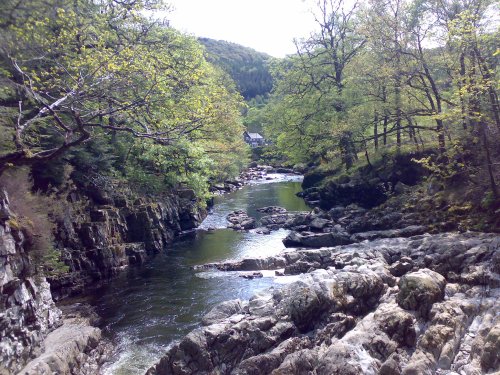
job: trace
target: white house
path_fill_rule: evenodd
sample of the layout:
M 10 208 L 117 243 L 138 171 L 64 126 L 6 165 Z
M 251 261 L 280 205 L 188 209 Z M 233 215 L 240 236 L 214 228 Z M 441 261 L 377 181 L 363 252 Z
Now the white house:
M 248 144 L 252 147 L 252 148 L 264 145 L 265 141 L 265 139 L 258 133 L 250 133 L 246 131 L 243 133 L 244 141 Z

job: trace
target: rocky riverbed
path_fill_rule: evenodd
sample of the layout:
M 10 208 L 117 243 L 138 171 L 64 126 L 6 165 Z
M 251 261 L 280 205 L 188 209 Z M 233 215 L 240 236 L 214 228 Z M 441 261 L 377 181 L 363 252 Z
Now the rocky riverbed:
M 382 239 L 329 248 L 293 251 L 275 257 L 234 262 L 231 268 L 226 263 L 217 265 L 219 269 L 275 269 L 286 274 L 301 274 L 300 280 L 279 288 L 272 288 L 257 294 L 247 301 L 235 300 L 222 303 L 205 316 L 202 327 L 193 331 L 169 349 L 160 362 L 149 370 L 148 374 L 406 374 L 480 374 L 493 373 L 500 370 L 500 238 L 494 234 L 466 233 L 446 233 L 405 238 Z

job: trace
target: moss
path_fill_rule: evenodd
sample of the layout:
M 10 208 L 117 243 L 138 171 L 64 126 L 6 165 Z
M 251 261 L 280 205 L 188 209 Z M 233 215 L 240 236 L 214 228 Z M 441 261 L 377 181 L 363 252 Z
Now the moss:
M 17 230 L 21 230 L 22 228 L 21 224 L 17 221 L 17 219 L 11 217 L 7 222 L 10 228 Z
M 60 258 L 60 254 L 56 249 L 50 248 L 52 249 L 47 249 L 41 260 L 41 267 L 44 275 L 50 277 L 57 277 L 69 272 L 69 268 Z
M 472 209 L 472 205 L 469 203 L 462 205 L 453 205 L 449 207 L 447 211 L 449 214 L 456 215 L 463 215 L 469 213 Z

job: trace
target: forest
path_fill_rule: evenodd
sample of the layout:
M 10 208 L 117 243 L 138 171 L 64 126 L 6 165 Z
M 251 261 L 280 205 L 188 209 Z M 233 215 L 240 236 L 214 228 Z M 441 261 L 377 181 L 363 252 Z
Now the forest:
M 296 41 L 297 53 L 274 64 L 272 70 L 275 83 L 269 104 L 256 114 L 275 146 L 268 154 L 297 163 L 311 163 L 330 170 L 348 169 L 361 164 L 369 164 L 385 155 L 432 150 L 433 154 L 419 159 L 420 163 L 442 178 L 454 177 L 477 185 L 487 181 L 490 194 L 498 197 L 499 154 L 498 143 L 500 128 L 498 90 L 499 58 L 498 3 L 486 0 L 463 1 L 451 0 L 401 0 L 357 2 L 351 3 L 340 0 L 320 0 L 315 9 L 317 31 L 308 38 Z
M 241 136 L 243 130 L 263 132 L 272 144 L 261 151 L 263 161 L 290 166 L 300 164 L 333 174 L 354 171 L 400 154 L 414 155 L 413 159 L 442 180 L 465 182 L 485 191 L 483 201 L 494 202 L 498 197 L 500 113 L 498 96 L 499 36 L 498 4 L 488 0 L 406 0 L 370 1 L 318 0 L 312 10 L 318 28 L 306 39 L 295 40 L 296 53 L 280 60 L 233 43 L 185 35 L 170 27 L 167 20 L 147 16 L 170 8 L 161 1 L 80 1 L 8 0 L 0 13 L 0 112 L 0 174 L 11 180 L 19 170 L 29 174 L 35 191 L 61 187 L 69 178 L 80 186 L 123 184 L 142 194 L 156 194 L 182 187 L 193 189 L 202 200 L 210 197 L 209 186 L 236 176 L 248 163 L 249 151 Z
M 243 46 L 233 43 L 206 38 L 198 38 L 199 42 L 204 45 L 207 51 L 207 60 L 220 67 L 228 73 L 235 82 L 239 91 L 246 101 L 250 101 L 253 99 L 259 102 L 269 94 L 273 86 L 272 78 L 270 73 L 269 66 L 272 60 L 271 56 L 265 54 Z

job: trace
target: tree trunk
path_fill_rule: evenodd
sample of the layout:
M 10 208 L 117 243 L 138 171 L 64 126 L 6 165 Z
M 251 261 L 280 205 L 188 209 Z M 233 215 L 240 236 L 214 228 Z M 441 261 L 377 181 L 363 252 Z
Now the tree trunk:
M 395 84 L 395 95 L 396 117 L 396 140 L 398 153 L 400 151 L 401 145 L 401 120 L 402 112 L 401 107 L 402 103 L 401 94 L 401 80 L 398 73 Z
M 464 130 L 467 130 L 468 126 L 468 122 L 466 104 L 464 95 L 462 90 L 466 85 L 466 75 L 465 56 L 463 52 L 460 55 L 460 77 L 458 81 L 459 94 L 461 109 L 462 125 Z M 466 90 L 469 91 L 469 89 Z
M 375 112 L 374 119 L 374 129 L 373 127 L 374 135 L 374 147 L 377 152 L 378 148 L 378 125 L 379 121 L 378 112 Z
M 490 186 L 493 194 L 496 199 L 499 195 L 498 192 L 498 188 L 494 176 L 491 156 L 489 148 L 489 144 L 486 130 L 487 126 L 484 121 L 480 121 L 479 124 L 483 146 L 485 154 L 486 168 L 489 176 L 490 182 Z
M 383 143 L 385 147 L 387 144 L 387 131 L 388 121 L 388 117 L 387 113 L 384 117 L 383 124 Z
M 497 129 L 500 130 L 500 107 L 495 89 L 492 85 L 492 78 L 490 73 L 490 69 L 488 68 L 487 63 L 480 53 L 479 48 L 478 50 L 477 46 L 474 48 L 474 52 L 478 60 L 479 69 L 483 78 L 488 88 L 488 94 L 491 108 Z
M 374 168 L 373 167 L 370 160 L 367 146 L 366 141 L 364 144 L 365 156 L 367 163 L 370 168 Z

